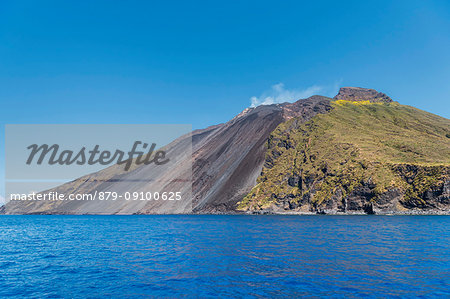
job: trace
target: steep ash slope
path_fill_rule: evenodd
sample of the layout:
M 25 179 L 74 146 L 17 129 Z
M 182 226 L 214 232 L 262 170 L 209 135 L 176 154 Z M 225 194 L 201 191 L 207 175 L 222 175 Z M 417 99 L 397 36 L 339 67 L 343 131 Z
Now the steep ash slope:
M 290 104 L 262 106 L 245 111 L 229 122 L 219 127 L 200 142 L 197 143 L 194 136 L 193 176 L 194 212 L 225 212 L 234 210 L 238 201 L 255 185 L 256 179 L 260 173 L 264 162 L 267 140 L 270 134 L 280 123 L 294 117 L 300 122 L 304 122 L 310 119 L 318 113 L 324 113 L 330 110 L 329 98 L 314 96 L 313 97 Z

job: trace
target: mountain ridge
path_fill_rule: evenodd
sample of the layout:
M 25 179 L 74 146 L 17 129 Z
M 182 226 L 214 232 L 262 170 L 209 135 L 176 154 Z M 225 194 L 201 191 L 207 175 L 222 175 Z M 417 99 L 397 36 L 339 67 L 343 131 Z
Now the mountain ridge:
M 281 124 L 271 135 L 264 167 L 258 183 L 238 206 L 243 211 L 257 213 L 274 213 L 295 212 L 299 213 L 354 214 L 363 213 L 394 214 L 449 213 L 450 179 L 450 141 L 446 134 L 450 128 L 448 120 L 414 108 L 401 105 L 392 101 L 367 103 L 366 100 L 356 101 L 350 100 L 336 100 L 332 103 L 333 109 L 330 113 L 318 116 L 306 123 L 299 123 L 294 120 Z
M 192 206 L 179 207 L 173 210 L 165 210 L 153 203 L 135 204 L 123 203 L 119 206 L 100 206 L 93 203 L 9 203 L 4 209 L 4 213 L 79 214 L 153 214 L 176 213 L 309 213 L 449 213 L 450 183 L 448 177 L 448 168 L 450 161 L 445 160 L 439 172 L 439 190 L 429 191 L 437 186 L 437 179 L 418 195 L 418 190 L 407 186 L 421 183 L 413 179 L 393 191 L 388 188 L 394 196 L 376 194 L 383 203 L 373 204 L 374 192 L 380 188 L 367 175 L 368 171 L 359 169 L 353 173 L 349 170 L 367 162 L 367 168 L 379 176 L 383 169 L 389 176 L 396 175 L 389 167 L 399 167 L 398 173 L 408 173 L 418 163 L 405 163 L 405 169 L 397 162 L 388 167 L 383 159 L 391 157 L 410 157 L 408 162 L 437 157 L 435 153 L 441 145 L 445 151 L 450 150 L 449 138 L 441 139 L 450 133 L 450 120 L 399 104 L 383 93 L 371 89 L 343 87 L 334 98 L 314 96 L 291 103 L 265 105 L 245 109 L 228 122 L 197 130 L 172 142 L 173 149 L 190 138 L 192 142 Z M 291 159 L 298 156 L 297 150 L 306 145 L 299 136 L 315 133 L 308 143 L 316 145 L 317 157 L 333 149 L 339 153 L 329 162 L 325 156 L 322 160 L 336 166 L 346 160 L 351 161 L 341 176 L 353 180 L 365 181 L 338 188 L 331 183 L 333 177 L 320 178 L 330 185 L 332 191 L 314 190 L 306 196 L 304 187 L 319 181 L 302 179 L 303 186 L 299 185 L 299 176 L 290 176 L 293 169 L 317 174 L 313 169 L 322 167 L 319 162 L 305 162 L 287 170 L 277 164 L 280 159 Z M 99 177 L 111 181 L 120 174 L 112 167 L 86 176 L 54 189 L 85 193 L 102 190 L 106 185 L 94 183 Z M 267 167 L 271 162 L 279 171 L 281 180 L 273 181 L 266 177 L 266 191 L 273 193 L 257 196 L 254 189 L 260 185 L 268 171 Z M 421 175 L 429 178 L 434 177 L 426 171 L 436 172 L 435 165 L 419 165 Z M 277 181 L 283 189 L 290 189 L 291 193 L 272 192 L 273 186 Z M 420 206 L 421 199 L 426 202 L 430 197 L 432 201 L 439 200 L 439 204 Z M 402 141 L 397 144 L 393 138 L 384 138 L 391 133 Z M 402 198 L 412 194 L 414 199 L 406 203 Z M 319 202 L 314 200 L 321 191 L 324 199 Z M 358 156 L 352 156 L 353 148 L 358 148 Z M 414 134 L 421 137 L 424 142 L 414 140 Z M 374 155 L 381 159 L 367 159 L 368 155 Z M 145 168 L 140 173 L 151 172 L 152 168 Z M 378 131 L 370 133 L 371 126 L 375 126 Z M 321 147 L 319 141 L 329 145 Z M 344 171 L 337 166 L 336 171 Z M 320 129 L 321 135 L 314 131 Z M 347 131 L 354 135 L 343 134 Z M 275 138 L 278 143 L 274 146 Z

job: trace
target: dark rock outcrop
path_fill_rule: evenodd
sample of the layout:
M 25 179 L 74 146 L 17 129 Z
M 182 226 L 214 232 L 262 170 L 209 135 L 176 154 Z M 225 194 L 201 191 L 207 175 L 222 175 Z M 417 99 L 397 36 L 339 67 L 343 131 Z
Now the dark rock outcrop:
M 390 97 L 383 93 L 377 91 L 373 89 L 369 89 L 357 87 L 341 87 L 339 93 L 333 98 L 336 100 L 359 101 L 369 101 L 375 103 L 380 102 L 389 103 L 394 101 Z

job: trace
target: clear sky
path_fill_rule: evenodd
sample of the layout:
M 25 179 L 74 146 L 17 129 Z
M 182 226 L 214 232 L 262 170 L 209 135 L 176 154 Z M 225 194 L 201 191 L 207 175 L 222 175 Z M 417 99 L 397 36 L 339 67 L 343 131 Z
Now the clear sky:
M 373 88 L 386 93 L 400 103 L 414 106 L 450 118 L 450 1 L 437 1 L 167 1 L 0 1 L 0 113 L 1 125 L 9 123 L 188 123 L 198 128 L 226 121 L 251 104 L 251 97 L 259 104 L 268 96 L 280 100 L 314 93 L 333 96 L 339 86 L 356 86 Z M 3 132 L 2 128 L 1 154 L 3 156 Z

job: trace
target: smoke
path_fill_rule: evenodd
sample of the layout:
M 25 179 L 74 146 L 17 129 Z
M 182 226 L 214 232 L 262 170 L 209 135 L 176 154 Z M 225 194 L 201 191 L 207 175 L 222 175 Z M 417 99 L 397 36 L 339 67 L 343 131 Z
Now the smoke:
M 340 83 L 336 82 L 336 83 L 329 86 L 313 85 L 309 87 L 303 89 L 299 88 L 295 89 L 286 89 L 283 83 L 279 83 L 271 86 L 270 90 L 264 92 L 258 97 L 254 96 L 250 98 L 251 103 L 251 107 L 255 107 L 261 105 L 267 105 L 288 102 L 293 102 L 297 100 L 307 98 L 311 96 L 320 94 L 326 96 L 332 96 L 336 95 L 339 87 Z

